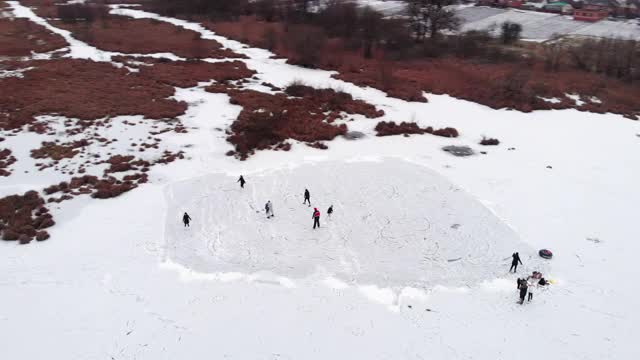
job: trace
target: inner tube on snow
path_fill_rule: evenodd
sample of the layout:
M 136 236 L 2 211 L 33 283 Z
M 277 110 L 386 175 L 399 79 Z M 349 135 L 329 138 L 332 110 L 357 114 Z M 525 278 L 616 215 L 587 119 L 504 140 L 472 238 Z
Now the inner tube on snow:
M 553 255 L 551 251 L 547 249 L 543 249 L 539 251 L 539 255 L 543 258 L 547 259 L 551 259 Z

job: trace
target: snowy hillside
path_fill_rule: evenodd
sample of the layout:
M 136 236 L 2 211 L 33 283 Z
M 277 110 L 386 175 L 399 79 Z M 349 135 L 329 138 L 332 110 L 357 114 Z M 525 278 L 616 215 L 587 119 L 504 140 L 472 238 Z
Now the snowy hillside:
M 425 94 L 429 101 L 423 104 L 392 98 L 380 91 L 331 78 L 332 72 L 297 67 L 271 57 L 271 53 L 228 40 L 195 23 L 122 7 L 111 12 L 134 18 L 151 18 L 192 30 L 246 57 L 240 60 L 257 74 L 242 86 L 262 92 L 272 92 L 264 83 L 282 87 L 298 79 L 315 88 L 337 88 L 386 112 L 381 121 L 415 121 L 418 125 L 461 129 L 457 139 L 429 135 L 376 137 L 376 121 L 358 114 L 340 120 L 365 136 L 357 141 L 337 136 L 324 151 L 293 140 L 291 151 L 258 151 L 245 162 L 224 154 L 232 148 L 224 133 L 243 108 L 229 102 L 229 94 L 204 91 L 209 82 L 176 90 L 174 97 L 189 107 L 179 119 L 188 131 L 160 133 L 162 147 L 145 150 L 143 160 L 153 159 L 166 149 L 185 152 L 184 159 L 148 169 L 149 182 L 117 197 L 98 201 L 87 196 L 49 205 L 57 223 L 50 230 L 52 240 L 20 246 L 14 242 L 0 241 L 0 359 L 537 359 L 637 359 L 640 353 L 634 341 L 640 321 L 637 300 L 635 258 L 640 250 L 637 208 L 640 203 L 640 124 L 619 115 L 582 112 L 575 110 L 522 112 L 496 109 L 442 95 Z M 0 178 L 3 195 L 44 187 L 65 179 L 55 167 L 36 174 L 23 172 L 35 164 L 28 151 L 38 143 L 67 135 L 20 133 L 2 143 L 17 157 L 12 176 Z M 100 136 L 138 142 L 155 129 L 144 124 L 131 131 L 127 122 L 143 122 L 142 116 L 120 116 Z M 115 52 L 105 52 L 73 38 L 70 33 L 46 24 L 68 40 L 70 50 L 64 58 L 89 58 L 112 65 Z M 532 302 L 519 305 L 515 279 L 536 270 L 554 283 L 537 291 Z M 127 149 L 118 143 L 91 147 L 86 153 L 102 159 Z M 13 16 L 47 23 L 20 2 L 11 2 Z M 457 158 L 441 148 L 448 145 L 470 146 L 476 155 Z M 523 263 L 516 275 L 508 272 L 512 253 L 519 250 Z M 320 229 L 313 230 L 310 210 L 316 205 L 322 213 Z M 500 138 L 500 146 L 484 147 L 477 144 L 485 136 Z M 262 208 L 271 199 L 276 217 L 267 220 Z M 542 247 L 554 251 L 553 260 L 542 260 L 537 254 Z M 304 188 L 310 189 L 312 208 L 302 204 Z M 180 220 L 186 210 L 194 220 L 186 229 Z M 62 159 L 57 166 L 78 167 L 76 160 Z M 107 164 L 99 163 L 89 173 L 101 174 Z M 235 182 L 241 173 L 247 180 L 244 190 Z M 68 119 L 57 116 L 47 119 L 59 125 Z M 336 211 L 329 220 L 325 211 L 332 204 Z M 228 59 L 206 59 L 213 64 Z

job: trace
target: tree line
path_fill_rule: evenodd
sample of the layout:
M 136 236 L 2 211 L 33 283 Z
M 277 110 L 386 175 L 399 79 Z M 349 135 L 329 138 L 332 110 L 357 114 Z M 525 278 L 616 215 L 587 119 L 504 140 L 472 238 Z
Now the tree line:
M 267 22 L 276 22 L 285 24 L 285 36 L 268 29 L 265 34 L 266 47 L 272 47 L 283 41 L 296 55 L 299 64 L 309 66 L 316 64 L 328 39 L 339 37 L 348 48 L 359 49 L 364 58 L 373 58 L 375 49 L 379 49 L 387 59 L 400 60 L 450 55 L 465 58 L 479 59 L 489 62 L 520 61 L 531 58 L 523 55 L 524 50 L 516 47 L 523 28 L 520 24 L 509 22 L 500 25 L 497 40 L 492 34 L 491 29 L 460 32 L 461 21 L 451 6 L 458 0 L 405 0 L 407 7 L 406 16 L 387 17 L 371 8 L 358 6 L 355 2 L 340 0 L 151 0 L 152 10 L 168 16 L 204 16 L 212 20 L 233 20 L 244 15 L 252 15 Z M 597 73 L 629 81 L 638 81 L 639 58 L 638 42 L 633 40 L 609 39 L 588 39 L 569 44 L 548 42 L 536 56 L 541 57 L 548 71 L 556 71 L 562 66 Z

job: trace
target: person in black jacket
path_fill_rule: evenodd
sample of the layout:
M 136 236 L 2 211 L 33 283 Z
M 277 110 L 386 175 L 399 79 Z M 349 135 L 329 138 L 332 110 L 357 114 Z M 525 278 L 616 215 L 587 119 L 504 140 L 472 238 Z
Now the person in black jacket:
M 307 201 L 310 207 L 310 194 L 308 190 L 309 189 L 305 189 L 304 194 L 304 199 L 303 204 L 307 203 Z
M 327 211 L 328 217 L 331 217 L 331 215 L 333 212 L 333 205 L 331 205 L 328 209 Z
M 510 270 L 509 271 L 510 273 L 513 268 L 513 272 L 516 273 L 517 271 L 517 267 L 519 262 L 521 266 L 522 264 L 522 263 L 520 259 L 519 254 L 520 253 L 516 252 L 512 254 L 512 258 L 513 258 Z
M 523 304 L 527 293 L 528 287 L 527 289 L 527 284 L 526 280 L 522 280 L 520 284 L 520 304 Z
M 320 227 L 319 218 L 320 220 L 320 213 L 318 209 L 316 208 L 314 208 L 314 211 L 312 217 L 314 221 L 313 228 L 314 230 L 316 227 Z
M 274 217 L 273 206 L 270 200 L 265 204 L 265 211 L 268 219 L 269 218 Z
M 237 182 L 240 182 L 241 188 L 244 188 L 244 185 L 246 182 L 242 175 L 241 175 Z
M 189 215 L 185 212 L 182 219 L 185 227 L 190 227 L 190 223 L 191 219 Z

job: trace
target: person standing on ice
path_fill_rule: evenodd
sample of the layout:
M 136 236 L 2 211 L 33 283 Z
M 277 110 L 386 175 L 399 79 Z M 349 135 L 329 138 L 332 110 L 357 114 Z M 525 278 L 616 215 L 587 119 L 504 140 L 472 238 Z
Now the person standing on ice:
M 308 190 L 309 189 L 305 189 L 304 195 L 304 199 L 303 204 L 306 204 L 308 201 L 309 207 L 310 205 L 310 194 Z
M 240 182 L 241 188 L 244 188 L 244 185 L 246 182 L 242 175 L 241 175 L 237 182 Z
M 320 221 L 319 223 L 320 217 L 320 213 L 318 209 L 314 207 L 314 211 L 312 217 L 314 221 L 313 228 L 314 230 L 316 227 L 316 225 L 319 229 L 320 225 Z
M 527 284 L 526 280 L 522 280 L 520 284 L 520 289 L 519 287 L 520 293 L 519 292 L 520 298 L 520 304 L 523 304 L 527 293 L 528 287 L 527 289 Z
M 185 227 L 190 227 L 190 223 L 191 219 L 189 215 L 185 212 L 182 219 Z
M 512 254 L 512 258 L 513 258 L 510 270 L 508 271 L 511 272 L 512 268 L 515 274 L 517 271 L 517 267 L 519 262 L 521 266 L 522 264 L 522 263 L 520 259 L 519 254 L 520 253 L 516 252 Z
M 529 302 L 532 300 L 533 296 L 533 292 L 535 288 L 536 284 L 536 282 L 534 278 L 532 281 L 527 282 L 528 298 L 527 302 L 528 300 Z
M 330 218 L 332 213 L 333 213 L 333 205 L 332 205 L 328 208 L 327 213 L 329 218 Z
M 273 208 L 271 201 L 269 200 L 265 205 L 265 209 L 267 217 L 268 218 L 274 217 Z

